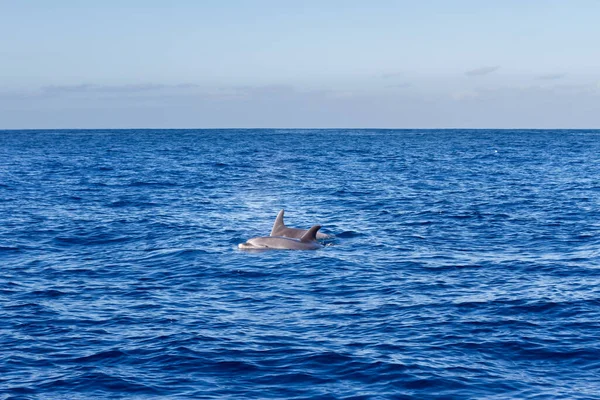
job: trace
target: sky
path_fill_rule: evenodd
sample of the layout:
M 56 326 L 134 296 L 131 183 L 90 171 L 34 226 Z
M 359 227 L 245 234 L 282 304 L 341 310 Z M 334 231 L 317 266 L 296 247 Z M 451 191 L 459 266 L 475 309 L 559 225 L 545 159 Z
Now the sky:
M 105 0 L 96 2 L 76 0 L 0 0 L 0 129 L 113 128 L 600 128 L 600 0 L 372 0 L 201 0 L 158 1 L 154 0 Z

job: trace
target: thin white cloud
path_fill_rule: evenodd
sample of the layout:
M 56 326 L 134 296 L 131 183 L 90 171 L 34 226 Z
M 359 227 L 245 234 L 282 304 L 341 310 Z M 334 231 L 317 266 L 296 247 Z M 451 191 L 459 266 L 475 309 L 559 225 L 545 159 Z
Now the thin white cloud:
M 403 89 L 408 88 L 412 86 L 412 83 L 408 82 L 403 82 L 401 83 L 388 85 L 387 88 L 396 89 Z
M 451 97 L 455 100 L 457 101 L 470 100 L 476 99 L 480 97 L 480 93 L 476 91 L 460 91 L 452 93 Z
M 465 72 L 465 76 L 466 75 L 470 77 L 482 76 L 487 75 L 496 71 L 501 67 L 499 66 L 484 66 L 486 67 L 482 67 L 470 70 Z
M 403 76 L 406 75 L 400 72 L 393 72 L 391 73 L 385 73 L 381 74 L 381 78 L 385 79 L 389 79 L 398 78 Z
M 135 93 L 179 89 L 189 89 L 198 88 L 198 85 L 186 83 L 184 84 L 169 85 L 161 84 L 146 83 L 144 84 L 108 85 L 87 84 L 67 85 L 55 85 L 45 86 L 40 89 L 43 94 L 55 95 L 87 93 Z
M 558 80 L 563 78 L 567 75 L 564 73 L 557 73 L 555 74 L 550 74 L 542 75 L 537 78 L 539 80 Z

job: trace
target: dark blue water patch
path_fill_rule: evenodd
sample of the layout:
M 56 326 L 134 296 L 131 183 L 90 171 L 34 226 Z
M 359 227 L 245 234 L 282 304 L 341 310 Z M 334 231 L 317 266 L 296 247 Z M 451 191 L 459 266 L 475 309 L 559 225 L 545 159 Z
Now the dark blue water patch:
M 20 251 L 20 248 L 18 247 L 7 246 L 4 246 L 0 247 L 0 252 L 16 252 Z
M 600 194 L 596 177 L 600 175 L 600 131 L 486 130 L 154 130 L 0 131 L 0 398 L 54 399 L 59 398 L 328 398 L 332 399 L 413 398 L 482 398 L 599 399 L 600 261 Z M 268 235 L 278 211 L 284 207 L 288 225 L 305 229 L 317 223 L 334 236 L 322 241 L 325 247 L 311 252 L 273 251 L 250 253 L 239 251 L 236 245 L 253 236 Z
M 365 235 L 364 233 L 353 231 L 343 231 L 345 232 L 341 232 L 335 235 L 335 237 L 342 238 L 350 238 L 359 237 Z
M 127 208 L 131 207 L 144 208 L 150 208 L 155 207 L 158 205 L 156 203 L 140 201 L 122 200 L 117 200 L 109 203 L 105 206 L 112 208 Z
M 140 181 L 136 181 L 129 183 L 130 188 L 131 187 L 156 187 L 161 188 L 178 187 L 177 183 L 171 182 L 160 182 L 150 181 L 146 182 Z

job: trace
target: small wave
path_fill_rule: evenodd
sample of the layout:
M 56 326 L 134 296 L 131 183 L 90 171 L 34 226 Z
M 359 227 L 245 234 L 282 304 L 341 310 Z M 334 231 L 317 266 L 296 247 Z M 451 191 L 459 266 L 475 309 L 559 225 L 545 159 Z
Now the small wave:
M 364 236 L 364 233 L 359 232 L 355 231 L 345 231 L 335 235 L 335 237 L 340 238 L 352 238 L 357 237 Z
M 404 225 L 409 226 L 421 226 L 432 225 L 433 223 L 432 221 L 428 220 L 422 220 L 418 221 L 408 221 L 404 223 Z
M 314 374 L 307 372 L 282 372 L 275 374 L 264 374 L 256 378 L 257 382 L 264 385 L 272 385 L 276 384 L 291 385 L 297 384 L 306 385 L 321 385 L 335 381 L 335 378 L 329 378 L 320 374 Z
M 14 251 L 17 252 L 22 250 L 18 247 L 6 246 L 0 246 L 0 251 L 3 251 L 12 252 Z
M 462 220 L 460 219 L 480 218 L 482 216 L 478 213 L 474 213 L 465 214 L 449 215 L 448 217 L 450 218 Z
M 339 353 L 331 351 L 326 351 L 313 354 L 303 355 L 301 360 L 302 364 L 309 366 L 319 366 L 323 365 L 325 366 L 344 365 L 348 363 L 353 361 L 353 357 Z
M 150 202 L 133 201 L 125 200 L 118 200 L 107 204 L 108 207 L 113 208 L 120 208 L 131 207 L 146 208 L 159 206 L 156 203 Z
M 478 269 L 482 268 L 482 265 L 478 264 L 457 264 L 455 265 L 429 265 L 424 267 L 424 268 L 439 271 L 457 270 L 470 269 Z
M 197 255 L 209 254 L 209 252 L 205 250 L 201 249 L 191 249 L 169 248 L 150 248 L 143 251 L 149 253 L 149 255 L 146 259 L 158 257 L 187 257 Z
M 55 298 L 68 294 L 59 290 L 52 289 L 48 289 L 44 290 L 36 290 L 30 293 L 33 295 L 37 297 L 44 297 Z
M 44 309 L 45 307 L 39 304 L 35 303 L 20 303 L 18 304 L 11 304 L 3 306 L 7 309 L 24 309 L 28 308 L 39 309 Z
M 92 354 L 92 355 L 75 358 L 69 361 L 78 364 L 83 363 L 95 363 L 104 364 L 109 363 L 116 362 L 128 356 L 128 354 L 120 350 L 109 350 Z
M 179 186 L 177 183 L 169 182 L 161 182 L 139 181 L 135 181 L 130 183 L 129 182 L 128 186 L 133 187 L 163 187 L 167 188 Z
M 70 236 L 63 236 L 59 235 L 54 238 L 54 242 L 64 245 L 98 245 L 116 243 L 120 243 L 130 241 L 132 237 L 113 234 L 98 234 L 96 235 Z
M 85 373 L 61 379 L 51 380 L 39 385 L 39 388 L 57 390 L 61 389 L 71 391 L 75 390 L 80 392 L 106 396 L 116 392 L 135 394 L 160 395 L 161 391 L 148 384 L 143 384 L 136 382 L 139 378 L 133 377 L 129 377 L 121 374 L 117 375 L 101 372 L 85 372 Z

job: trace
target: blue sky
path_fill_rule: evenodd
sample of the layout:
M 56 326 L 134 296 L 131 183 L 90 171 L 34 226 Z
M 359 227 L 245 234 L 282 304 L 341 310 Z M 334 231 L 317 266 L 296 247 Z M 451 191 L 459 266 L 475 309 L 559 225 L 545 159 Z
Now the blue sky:
M 0 129 L 25 128 L 134 128 L 297 127 L 468 128 L 600 128 L 600 0 L 506 0 L 340 1 L 230 0 L 176 1 L 133 0 L 92 2 L 69 0 L 0 0 Z

